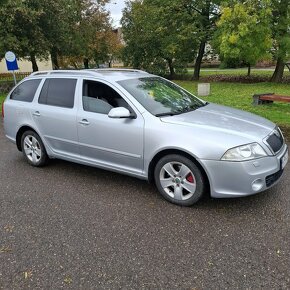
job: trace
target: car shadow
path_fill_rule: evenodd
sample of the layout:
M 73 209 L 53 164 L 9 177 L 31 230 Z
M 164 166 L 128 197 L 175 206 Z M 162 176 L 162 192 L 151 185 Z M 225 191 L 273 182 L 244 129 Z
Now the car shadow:
M 65 171 L 65 174 L 73 176 L 71 177 L 76 177 L 76 172 L 78 178 L 84 182 L 89 182 L 93 179 L 93 182 L 101 182 L 105 187 L 107 183 L 110 182 L 110 186 L 123 188 L 127 185 L 130 185 L 130 191 L 138 191 L 138 195 L 139 199 L 142 194 L 142 200 L 144 203 L 144 199 L 149 202 L 153 202 L 163 206 L 164 203 L 174 207 L 185 208 L 180 206 L 172 205 L 163 199 L 153 184 L 149 184 L 147 181 L 113 172 L 89 166 L 78 164 L 56 159 L 54 159 L 49 161 L 48 170 L 52 170 Z M 270 201 L 271 202 L 279 197 L 280 192 L 282 191 L 282 185 L 279 183 L 272 188 L 265 191 L 264 192 L 249 196 L 236 198 L 211 198 L 208 194 L 201 199 L 198 203 L 191 207 L 191 209 L 207 210 L 216 209 L 224 210 L 225 208 L 229 211 L 235 212 L 239 211 L 240 212 L 250 211 L 254 209 L 256 210 L 268 206 Z M 148 200 L 148 194 L 150 194 L 150 199 L 154 200 Z M 126 192 L 124 192 L 124 198 L 126 198 Z

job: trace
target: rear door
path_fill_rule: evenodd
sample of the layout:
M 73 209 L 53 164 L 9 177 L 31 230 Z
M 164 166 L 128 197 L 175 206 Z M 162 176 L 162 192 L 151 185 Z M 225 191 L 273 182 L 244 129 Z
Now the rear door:
M 82 88 L 80 91 L 81 96 L 77 116 L 77 123 L 81 156 L 85 161 L 120 171 L 141 175 L 143 168 L 143 143 L 144 120 L 142 116 L 116 87 L 102 81 L 96 81 L 84 78 Z M 109 110 L 115 107 L 126 107 L 136 118 L 113 119 L 108 117 Z
M 74 157 L 78 157 L 79 155 L 78 139 L 77 135 L 76 118 L 76 89 L 78 82 L 78 78 L 48 78 L 45 80 L 38 99 L 35 103 L 31 111 L 36 127 L 41 136 L 52 151 L 63 156 Z

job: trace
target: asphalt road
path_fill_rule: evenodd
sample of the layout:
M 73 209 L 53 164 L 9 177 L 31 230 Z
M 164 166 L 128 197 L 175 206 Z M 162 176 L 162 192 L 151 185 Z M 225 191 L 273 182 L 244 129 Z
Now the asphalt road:
M 247 198 L 222 200 L 206 199 L 191 208 L 184 208 L 173 205 L 163 200 L 152 186 L 143 181 L 109 172 L 61 161 L 53 160 L 47 167 L 39 169 L 29 166 L 13 144 L 4 138 L 2 123 L 0 125 L 0 289 L 180 289 L 290 289 L 290 189 L 290 165 L 287 166 L 282 181 L 274 188 L 264 193 Z

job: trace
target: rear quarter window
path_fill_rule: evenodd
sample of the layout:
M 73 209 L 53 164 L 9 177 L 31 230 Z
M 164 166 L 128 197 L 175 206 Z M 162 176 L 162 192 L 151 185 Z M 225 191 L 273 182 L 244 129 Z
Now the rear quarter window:
M 10 99 L 19 101 L 28 102 L 32 102 L 37 89 L 41 81 L 41 79 L 37 79 L 33 80 L 29 80 L 25 81 L 16 87 L 10 96 Z
M 77 80 L 75 79 L 57 78 L 55 79 L 47 79 L 44 84 L 41 91 L 38 102 L 41 104 L 44 104 L 54 106 L 69 108 L 73 108 L 74 104 L 74 100 L 75 90 Z

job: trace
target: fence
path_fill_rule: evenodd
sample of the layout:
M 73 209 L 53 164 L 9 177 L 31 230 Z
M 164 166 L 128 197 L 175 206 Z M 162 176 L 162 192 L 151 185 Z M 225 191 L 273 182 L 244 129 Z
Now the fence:
M 0 82 L 3 81 L 13 81 L 13 74 L 11 73 L 0 73 Z M 30 75 L 32 73 L 28 72 L 16 72 L 15 75 L 17 80 L 20 80 Z

